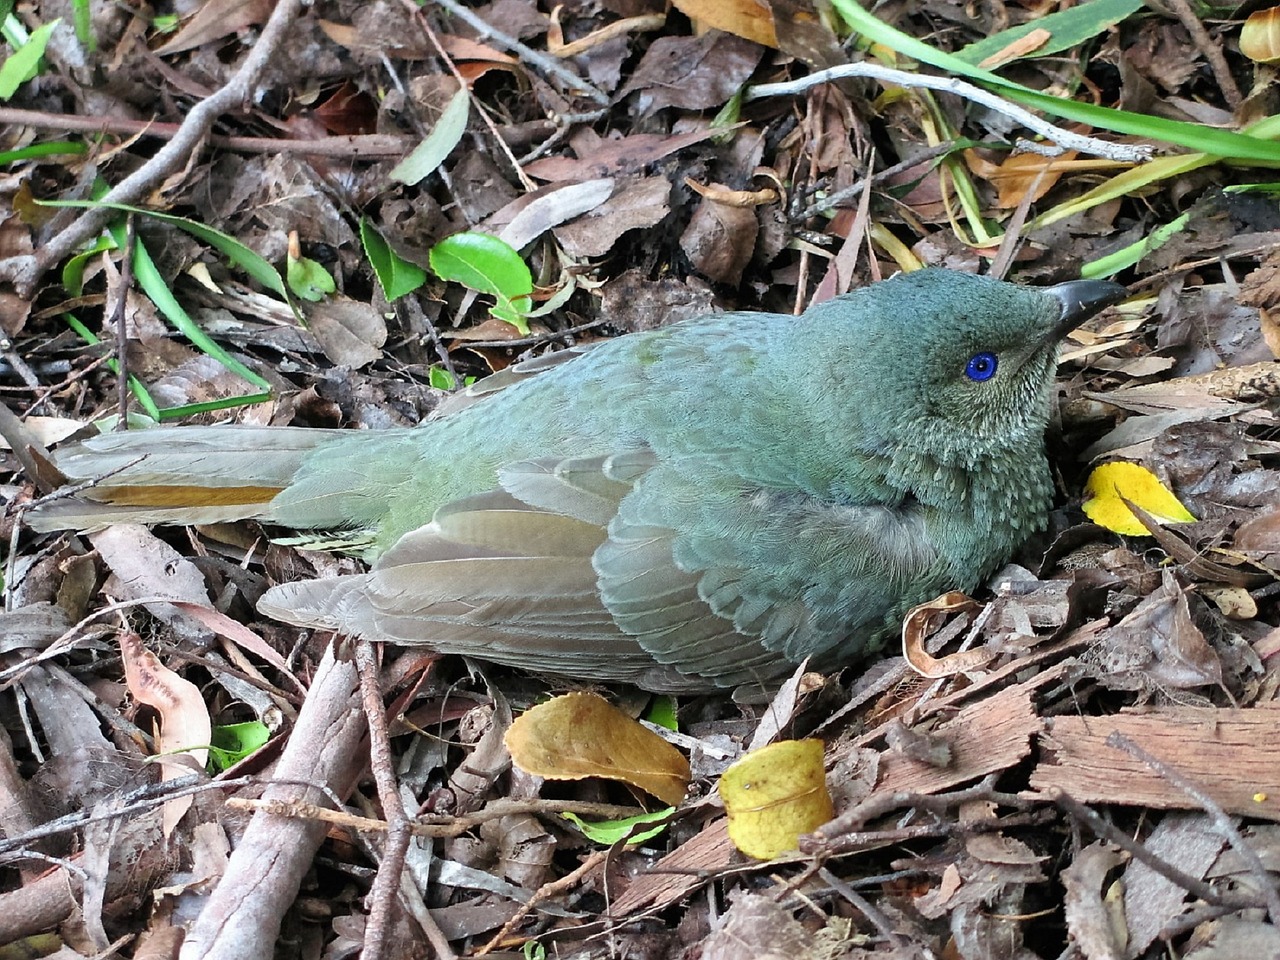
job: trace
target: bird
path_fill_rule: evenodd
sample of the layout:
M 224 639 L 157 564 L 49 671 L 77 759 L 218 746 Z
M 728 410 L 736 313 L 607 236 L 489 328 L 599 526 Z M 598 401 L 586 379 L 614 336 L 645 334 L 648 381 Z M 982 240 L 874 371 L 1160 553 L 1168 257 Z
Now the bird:
M 258 601 L 260 613 L 285 623 L 410 646 L 595 683 L 629 683 L 651 692 L 690 694 L 778 682 L 807 659 L 813 669 L 832 670 L 871 658 L 897 633 L 907 610 L 949 589 L 971 592 L 1043 524 L 1054 493 L 1045 447 L 1060 340 L 1084 320 L 1127 295 L 1119 283 L 1085 279 L 1038 287 L 930 267 L 883 280 L 811 306 L 798 316 L 753 312 L 720 312 L 537 357 L 482 379 L 418 426 L 377 430 L 232 425 L 164 427 L 105 434 L 59 450 L 55 465 L 80 488 L 33 508 L 26 519 L 37 531 L 101 529 L 114 523 L 185 524 L 251 519 L 288 534 L 287 542 L 361 556 L 367 572 L 274 585 Z

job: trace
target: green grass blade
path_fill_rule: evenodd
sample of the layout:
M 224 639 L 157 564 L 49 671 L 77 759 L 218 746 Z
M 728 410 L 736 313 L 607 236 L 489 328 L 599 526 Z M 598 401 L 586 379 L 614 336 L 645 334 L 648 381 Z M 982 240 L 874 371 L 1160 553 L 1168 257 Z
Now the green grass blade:
M 145 386 L 136 376 L 129 374 L 128 379 L 128 387 L 147 415 L 157 422 L 161 419 L 161 412 Z M 63 313 L 62 317 L 71 329 L 88 344 L 95 345 L 102 341 L 95 335 L 80 320 L 69 313 Z M 119 362 L 113 357 L 107 361 L 107 365 L 118 377 L 120 370 Z
M 1003 79 L 990 71 L 979 69 L 956 56 L 937 49 L 881 21 L 852 0 L 833 0 L 833 5 L 852 29 L 870 40 L 946 72 L 967 78 L 1008 99 L 1058 117 L 1085 123 L 1114 132 L 1158 140 L 1236 161 L 1249 161 L 1257 165 L 1280 165 L 1280 145 L 1252 135 L 1216 129 L 1196 124 L 1142 115 L 1051 96 Z

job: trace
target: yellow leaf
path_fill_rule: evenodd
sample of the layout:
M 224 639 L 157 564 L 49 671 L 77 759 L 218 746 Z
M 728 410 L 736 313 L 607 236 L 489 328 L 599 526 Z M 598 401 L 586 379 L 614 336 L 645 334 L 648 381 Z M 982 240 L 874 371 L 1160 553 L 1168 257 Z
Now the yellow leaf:
M 621 781 L 645 791 L 674 806 L 683 800 L 691 774 L 688 762 L 676 748 L 596 694 L 579 692 L 563 695 L 529 709 L 514 722 L 503 739 L 516 765 L 526 772 L 552 780 L 573 780 L 596 777 Z
M 728 816 L 728 834 L 735 846 L 746 855 L 759 859 L 771 859 L 796 848 L 799 837 L 833 818 L 834 810 L 825 779 L 822 741 L 815 739 L 798 741 L 782 741 L 752 752 L 728 768 L 722 776 L 719 788 Z
M 692 20 L 696 21 L 706 27 L 718 29 L 772 48 L 778 48 L 778 39 L 770 6 L 763 0 L 673 0 L 673 5 Z
M 1085 487 L 1086 498 L 1082 506 L 1087 516 L 1096 523 L 1116 533 L 1134 536 L 1150 535 L 1148 530 L 1129 508 L 1125 501 L 1129 501 L 1162 523 L 1192 522 L 1197 520 L 1176 497 L 1149 471 L 1139 465 L 1125 462 L 1114 462 L 1100 466 L 1091 472 Z

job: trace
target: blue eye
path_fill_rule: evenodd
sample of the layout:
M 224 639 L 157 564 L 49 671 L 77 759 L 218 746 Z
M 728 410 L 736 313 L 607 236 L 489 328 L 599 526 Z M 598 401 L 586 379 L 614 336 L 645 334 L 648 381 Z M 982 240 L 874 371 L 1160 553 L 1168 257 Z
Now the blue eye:
M 996 355 L 990 352 L 981 352 L 972 356 L 966 364 L 965 373 L 968 378 L 975 382 L 984 382 L 991 379 L 996 373 L 998 366 L 998 359 Z

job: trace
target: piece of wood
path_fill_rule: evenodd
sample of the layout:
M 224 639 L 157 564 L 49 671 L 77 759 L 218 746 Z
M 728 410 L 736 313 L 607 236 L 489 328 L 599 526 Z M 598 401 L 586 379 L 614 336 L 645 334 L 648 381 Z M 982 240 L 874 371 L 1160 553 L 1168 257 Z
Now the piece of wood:
M 1118 732 L 1192 782 L 1229 813 L 1280 821 L 1280 704 L 1270 703 L 1247 709 L 1183 707 L 1158 708 L 1106 717 L 1065 716 L 1049 719 L 1041 737 L 1042 759 L 1030 778 L 1031 789 L 1040 793 L 1058 788 L 1083 803 L 1109 803 L 1165 809 L 1197 809 L 1196 801 L 1126 751 L 1107 744 L 1108 737 Z
M 651 907 L 658 909 L 682 900 L 705 881 L 705 873 L 726 869 L 734 863 L 735 850 L 728 837 L 726 820 L 721 819 L 708 824 L 700 833 L 665 856 L 649 871 L 639 875 L 625 891 L 610 905 L 609 916 L 623 920 L 634 913 Z

